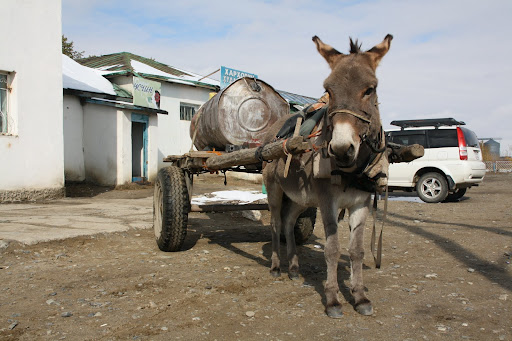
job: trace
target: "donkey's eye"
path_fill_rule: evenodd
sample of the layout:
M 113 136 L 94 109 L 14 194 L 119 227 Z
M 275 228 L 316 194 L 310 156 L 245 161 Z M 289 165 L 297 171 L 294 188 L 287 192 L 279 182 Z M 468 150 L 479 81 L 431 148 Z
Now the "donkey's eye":
M 368 96 L 372 94 L 375 90 L 375 88 L 374 87 L 370 87 L 365 91 L 364 96 Z

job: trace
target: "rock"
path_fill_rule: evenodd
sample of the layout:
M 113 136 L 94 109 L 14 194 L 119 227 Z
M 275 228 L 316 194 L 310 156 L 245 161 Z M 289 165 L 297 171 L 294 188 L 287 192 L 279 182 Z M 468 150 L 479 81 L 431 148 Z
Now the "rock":
M 70 317 L 74 315 L 70 312 L 63 312 L 61 315 L 61 317 Z
M 433 274 L 427 274 L 426 273 L 425 278 L 429 278 L 434 279 L 432 278 L 436 278 L 439 276 L 435 273 L 431 273 Z
M 158 307 L 156 303 L 152 301 L 150 301 L 149 304 L 151 308 L 157 308 Z
M 102 313 L 100 312 L 95 313 L 93 316 L 96 317 L 101 317 L 102 315 Z
M 474 273 L 475 271 L 476 270 L 472 268 L 468 268 L 467 271 L 471 273 Z
M 253 311 L 248 311 L 244 314 L 248 317 L 253 317 L 255 316 L 255 312 Z
M 506 301 L 508 298 L 508 294 L 502 294 L 499 296 L 499 300 Z
M 0 240 L 0 250 L 6 249 L 8 246 L 9 244 L 10 243 L 4 240 Z
M 18 323 L 19 322 L 15 321 L 11 323 L 8 328 L 9 330 L 13 330 L 18 324 Z
M 261 212 L 256 210 L 245 210 L 241 212 L 243 217 L 252 221 L 260 221 L 261 219 Z

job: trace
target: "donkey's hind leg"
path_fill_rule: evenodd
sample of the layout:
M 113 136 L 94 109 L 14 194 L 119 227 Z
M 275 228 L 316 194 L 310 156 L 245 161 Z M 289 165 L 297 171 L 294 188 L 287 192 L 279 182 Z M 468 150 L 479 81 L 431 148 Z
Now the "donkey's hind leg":
M 289 265 L 288 275 L 291 280 L 299 279 L 299 264 L 295 238 L 294 233 L 294 229 L 297 219 L 301 213 L 305 211 L 305 208 L 293 202 L 284 195 L 283 200 L 281 211 L 281 219 L 284 230 L 287 247 L 287 257 Z
M 283 197 L 283 192 L 279 185 L 274 182 L 269 181 L 265 181 L 265 185 L 268 193 L 268 202 L 271 215 L 271 224 L 272 246 L 271 267 L 270 272 L 273 277 L 278 277 L 281 275 L 280 262 L 280 236 L 282 225 L 281 213 Z
M 366 315 L 372 315 L 373 311 L 372 304 L 365 294 L 365 288 L 363 282 L 363 274 L 362 270 L 364 254 L 363 240 L 364 238 L 363 234 L 367 217 L 369 212 L 369 204 L 363 206 L 351 208 L 349 220 L 350 230 L 349 255 L 351 264 L 351 290 L 354 300 L 354 307 L 359 314 Z

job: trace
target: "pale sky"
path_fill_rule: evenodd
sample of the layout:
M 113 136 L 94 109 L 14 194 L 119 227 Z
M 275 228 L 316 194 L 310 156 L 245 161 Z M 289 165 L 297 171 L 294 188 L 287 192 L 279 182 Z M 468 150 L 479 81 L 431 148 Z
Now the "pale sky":
M 389 129 L 391 120 L 448 117 L 464 121 L 480 137 L 501 137 L 501 154 L 512 156 L 512 87 L 509 80 L 512 76 L 512 67 L 509 61 L 512 54 L 512 0 L 457 0 L 429 1 L 353 0 L 327 1 L 283 0 L 171 1 L 63 0 L 63 34 L 74 43 L 77 50 L 85 52 L 85 56 L 129 52 L 150 58 L 178 68 L 205 75 L 218 69 L 221 65 L 255 74 L 278 89 L 317 98 L 323 94 L 323 81 L 330 72 L 326 62 L 317 52 L 311 39 L 315 34 L 341 52 L 348 53 L 350 37 L 358 39 L 366 50 L 381 42 L 388 32 L 394 36 L 389 53 L 383 59 L 378 69 L 380 110 L 384 127 Z M 211 77 L 218 80 L 218 74 Z

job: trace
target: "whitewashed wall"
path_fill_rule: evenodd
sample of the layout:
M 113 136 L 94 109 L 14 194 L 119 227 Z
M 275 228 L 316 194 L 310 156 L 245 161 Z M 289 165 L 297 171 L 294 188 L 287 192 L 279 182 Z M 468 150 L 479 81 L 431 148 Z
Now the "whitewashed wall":
M 78 97 L 76 96 L 64 95 L 64 102 L 64 161 L 65 181 L 81 181 L 85 180 L 85 170 L 83 146 L 83 109 Z
M 66 95 L 64 99 L 64 128 L 65 150 L 65 168 L 66 180 L 73 181 L 80 181 L 84 180 L 102 185 L 119 185 L 130 183 L 132 179 L 132 147 L 131 124 L 132 110 L 85 102 L 82 106 L 78 97 Z M 147 168 L 149 181 L 153 181 L 158 171 L 158 117 L 152 113 L 149 117 L 148 134 L 148 161 Z
M 190 129 L 190 121 L 180 120 L 180 102 L 192 104 L 201 105 L 209 100 L 209 93 L 213 91 L 209 89 L 178 84 L 170 83 L 162 83 L 161 109 L 168 111 L 168 115 L 159 115 L 158 127 L 159 131 L 158 144 L 159 142 L 159 167 L 166 166 L 161 160 L 168 155 L 180 155 L 188 152 L 191 146 Z
M 1 1 L 2 25 L 9 30 L 0 35 L 0 45 L 2 49 L 0 60 L 0 70 L 13 72 L 14 77 L 9 100 L 13 127 L 10 136 L 0 135 L 0 201 L 28 200 L 60 196 L 64 193 L 63 103 L 62 91 L 61 22 L 61 0 L 25 0 L 23 1 Z
M 191 139 L 189 133 L 190 125 L 190 121 L 180 120 L 180 103 L 183 102 L 191 104 L 201 105 L 209 100 L 209 94 L 214 90 L 175 83 L 161 82 L 162 86 L 161 101 L 161 109 L 168 111 L 168 115 L 151 115 L 150 122 L 150 154 L 149 159 L 152 166 L 149 172 L 149 180 L 152 181 L 157 174 L 153 170 L 155 165 L 158 169 L 167 165 L 161 160 L 168 155 L 180 155 L 188 152 L 191 146 Z M 118 76 L 110 79 L 110 80 L 129 92 L 133 92 L 132 76 Z

